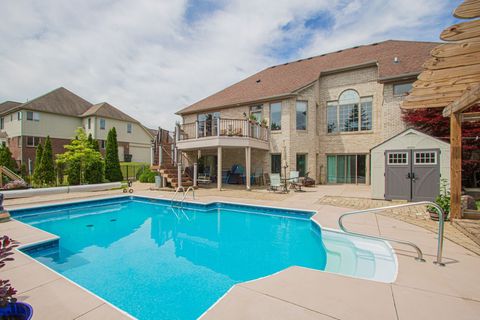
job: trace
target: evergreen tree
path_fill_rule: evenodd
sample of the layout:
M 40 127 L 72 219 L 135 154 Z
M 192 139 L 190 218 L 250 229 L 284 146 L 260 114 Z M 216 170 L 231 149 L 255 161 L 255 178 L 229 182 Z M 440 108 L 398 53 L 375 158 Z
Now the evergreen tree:
M 118 154 L 118 147 L 117 136 L 115 127 L 113 127 L 108 133 L 107 139 L 105 161 L 105 175 L 106 179 L 112 182 L 121 181 L 123 178 L 120 167 L 120 164 Z
M 8 147 L 2 144 L 0 144 L 0 165 L 5 167 L 13 171 L 17 170 L 17 166 L 15 161 L 12 156 L 11 152 Z
M 41 160 L 41 166 L 40 164 L 41 171 L 40 175 L 42 184 L 50 185 L 54 184 L 56 179 L 55 174 L 54 162 L 51 141 L 49 136 L 47 136 L 45 143 Z
M 43 147 L 40 143 L 37 147 L 36 151 L 36 155 L 34 165 L 34 170 L 32 178 L 32 181 L 34 185 L 41 185 L 42 183 L 42 179 L 41 174 L 42 170 L 41 167 L 43 152 Z

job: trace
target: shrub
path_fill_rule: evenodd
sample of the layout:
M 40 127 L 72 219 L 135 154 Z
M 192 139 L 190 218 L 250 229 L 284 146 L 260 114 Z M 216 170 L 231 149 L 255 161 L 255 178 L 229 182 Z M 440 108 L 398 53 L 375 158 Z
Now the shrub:
M 68 162 L 68 166 L 66 171 L 68 176 L 67 180 L 69 185 L 79 185 L 80 183 L 81 169 L 81 162 L 79 159 L 75 159 Z
M 108 133 L 106 146 L 105 165 L 105 175 L 106 179 L 112 182 L 121 181 L 123 180 L 122 171 L 121 173 L 120 163 L 118 155 L 118 147 L 117 136 L 115 127 L 113 127 Z
M 11 152 L 8 147 L 2 144 L 0 144 L 0 166 L 4 166 L 13 171 L 17 170 L 17 165 L 15 161 L 12 156 Z
M 39 170 L 41 170 L 40 175 L 41 183 L 44 185 L 53 185 L 56 179 L 55 175 L 55 171 L 53 155 L 51 141 L 49 136 L 47 136 L 44 147 Z
M 142 172 L 139 177 L 139 181 L 143 183 L 154 183 L 155 181 L 155 176 L 158 175 L 154 172 L 148 169 Z
M 33 174 L 32 179 L 33 184 L 38 186 L 42 184 L 42 180 L 41 173 L 42 172 L 41 165 L 43 153 L 43 145 L 39 144 L 36 149 L 36 155 L 34 165 L 34 170 Z
M 85 182 L 89 184 L 94 184 L 101 183 L 103 182 L 104 172 L 104 164 L 103 160 L 97 160 L 91 162 L 86 165 L 85 170 Z

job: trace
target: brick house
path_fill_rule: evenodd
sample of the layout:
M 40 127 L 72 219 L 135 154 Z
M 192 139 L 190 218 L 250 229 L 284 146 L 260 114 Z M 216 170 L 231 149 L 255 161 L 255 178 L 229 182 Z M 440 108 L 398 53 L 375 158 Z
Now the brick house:
M 287 165 L 287 177 L 290 170 L 298 170 L 301 176 L 307 173 L 319 183 L 370 183 L 370 148 L 406 129 L 401 117 L 400 103 L 421 70 L 421 66 L 437 43 L 425 42 L 388 40 L 383 42 L 355 47 L 270 67 L 185 108 L 176 113 L 184 119 L 177 129 L 176 147 L 187 163 L 197 162 L 200 156 L 209 166 L 211 176 L 220 176 L 235 163 L 245 166 L 247 173 L 284 173 L 282 168 Z M 250 116 L 267 123 L 267 128 L 247 122 Z M 223 179 L 217 179 L 219 189 Z M 249 188 L 249 179 L 245 182 Z
M 0 104 L 0 141 L 8 145 L 14 158 L 19 165 L 24 164 L 32 170 L 35 160 L 36 146 L 44 141 L 47 136 L 51 138 L 53 154 L 64 153 L 64 145 L 68 144 L 74 136 L 77 128 L 83 127 L 87 134 L 91 133 L 93 138 L 99 140 L 101 153 L 105 153 L 105 143 L 109 129 L 116 127 L 119 147 L 119 157 L 122 162 L 126 155 L 131 155 L 131 161 L 150 162 L 150 154 L 152 133 L 139 122 L 108 103 L 93 104 L 64 88 L 60 87 L 44 95 L 23 103 L 7 101 Z

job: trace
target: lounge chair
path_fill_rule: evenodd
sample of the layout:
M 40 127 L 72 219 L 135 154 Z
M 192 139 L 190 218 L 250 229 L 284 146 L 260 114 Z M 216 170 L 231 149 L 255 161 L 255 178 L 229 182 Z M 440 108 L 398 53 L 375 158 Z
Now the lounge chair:
M 261 167 L 257 167 L 256 169 L 255 167 L 254 173 L 252 177 L 255 184 L 259 185 L 263 184 L 263 171 Z
M 274 192 L 280 189 L 282 185 L 281 186 L 281 181 L 280 174 L 271 174 L 270 177 L 270 182 L 267 189 L 269 191 L 274 191 Z
M 300 182 L 299 173 L 299 171 L 290 171 L 289 184 L 290 189 L 293 189 L 300 192 L 302 191 L 303 183 Z

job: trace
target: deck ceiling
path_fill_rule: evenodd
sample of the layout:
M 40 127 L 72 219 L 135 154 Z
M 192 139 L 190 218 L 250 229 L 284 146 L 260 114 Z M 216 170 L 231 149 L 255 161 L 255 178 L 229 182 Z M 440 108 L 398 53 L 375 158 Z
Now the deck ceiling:
M 440 45 L 431 51 L 431 56 L 423 65 L 424 71 L 418 76 L 418 80 L 413 84 L 412 90 L 403 103 L 402 108 L 408 109 L 429 108 L 444 108 L 444 116 L 448 116 L 452 113 L 461 112 L 480 102 L 480 19 L 473 19 L 480 17 L 480 0 L 465 0 L 454 12 L 454 17 L 473 20 L 450 26 L 441 33 L 440 38 L 448 43 Z

